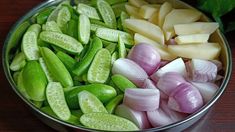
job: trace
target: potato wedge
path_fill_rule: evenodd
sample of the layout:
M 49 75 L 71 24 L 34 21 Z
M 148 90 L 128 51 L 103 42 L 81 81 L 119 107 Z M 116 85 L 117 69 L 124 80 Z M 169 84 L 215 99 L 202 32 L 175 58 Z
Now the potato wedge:
M 131 30 L 138 33 L 143 35 L 161 44 L 164 44 L 165 40 L 164 42 L 164 35 L 162 31 L 158 26 L 153 24 L 149 22 L 144 20 L 134 19 L 126 19 L 124 23 L 125 27 L 126 27 Z
M 145 5 L 149 3 L 143 0 L 129 0 L 129 3 L 134 6 L 139 8 L 140 7 L 143 5 Z
M 209 38 L 210 34 L 194 34 L 190 35 L 181 35 L 176 37 L 175 40 L 177 44 L 183 44 L 198 43 L 207 43 Z
M 174 29 L 176 34 L 178 35 L 182 35 L 197 34 L 212 34 L 217 28 L 218 30 L 219 24 L 215 22 L 193 22 L 195 23 L 184 24 L 174 25 Z
M 144 42 L 142 43 L 147 43 L 158 47 L 162 47 L 162 45 L 157 42 L 146 37 L 138 33 L 135 33 L 134 36 L 134 43 L 136 44 L 140 43 Z
M 167 2 L 166 2 L 160 7 L 158 17 L 158 24 L 161 28 L 162 27 L 166 16 L 173 8 L 171 3 Z
M 153 15 L 147 20 L 150 22 L 156 25 L 158 25 L 158 13 L 159 15 L 158 11 L 159 13 L 159 9 L 157 12 L 153 13 Z
M 220 54 L 221 48 L 221 46 L 217 43 L 205 43 L 201 44 L 193 44 L 175 45 L 169 45 L 168 47 L 168 51 L 173 54 L 180 57 L 188 58 L 193 59 L 191 58 L 198 59 L 213 60 L 218 58 Z
M 158 11 L 158 9 L 153 6 L 149 5 L 143 5 L 142 7 L 141 5 L 139 12 L 140 16 L 144 18 L 145 19 L 149 19 L 152 15 Z
M 125 6 L 126 10 L 129 15 L 134 17 L 137 18 L 141 19 L 142 18 L 139 14 L 139 8 L 133 6 L 129 4 L 126 4 Z
M 195 10 L 191 9 L 173 9 L 165 18 L 165 20 L 163 26 L 163 30 L 166 32 L 170 32 L 173 34 L 170 36 L 174 36 L 175 32 L 174 31 L 174 25 L 178 24 L 182 24 L 194 22 L 200 19 L 201 15 L 201 13 Z

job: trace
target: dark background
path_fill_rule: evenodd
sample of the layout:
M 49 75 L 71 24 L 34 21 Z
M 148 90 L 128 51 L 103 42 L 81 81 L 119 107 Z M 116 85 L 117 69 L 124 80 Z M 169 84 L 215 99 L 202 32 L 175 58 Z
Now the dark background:
M 3 70 L 2 65 L 0 65 L 0 132 L 3 131 L 52 131 L 54 130 L 45 125 L 31 113 L 27 107 L 19 97 L 14 93 L 6 79 Z M 233 72 L 231 79 L 225 92 L 222 96 L 216 103 L 206 116 L 204 117 L 197 123 L 188 129 L 187 131 L 199 132 L 218 131 L 228 132 L 235 131 L 235 72 Z M 2 47 L 4 43 L 5 38 L 12 25 L 22 16 L 26 13 L 32 8 L 44 0 L 0 0 L 0 45 L 1 49 L 0 51 L 2 55 Z M 235 32 L 229 32 L 226 36 L 231 48 L 233 56 L 233 68 L 235 68 Z M 186 0 L 189 2 L 191 0 Z

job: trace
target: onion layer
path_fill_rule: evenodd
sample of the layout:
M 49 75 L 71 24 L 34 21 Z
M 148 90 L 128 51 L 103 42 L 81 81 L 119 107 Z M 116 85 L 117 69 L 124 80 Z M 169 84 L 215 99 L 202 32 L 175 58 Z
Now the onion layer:
M 209 101 L 213 96 L 219 87 L 215 84 L 213 83 L 208 82 L 204 83 L 194 82 L 190 82 L 191 84 L 197 88 L 200 92 L 202 96 L 205 103 Z
M 167 72 L 169 73 L 165 73 L 159 80 L 157 84 L 157 87 L 162 91 L 169 96 L 170 95 L 172 91 L 174 91 L 176 87 L 183 83 L 187 82 L 186 81 L 182 75 L 176 72 Z
M 134 110 L 123 104 L 122 104 L 118 106 L 117 107 L 115 111 L 115 114 L 124 118 L 128 119 L 136 124 L 140 129 L 144 129 L 151 128 L 151 126 L 147 118 L 146 112 L 143 112 Z
M 140 44 L 135 45 L 130 51 L 127 57 L 135 62 L 145 70 L 148 75 L 150 75 L 159 67 L 160 61 L 161 59 L 159 54 L 156 49 L 152 45 L 143 43 L 138 43 Z
M 185 117 L 187 116 L 184 114 L 182 114 L 173 110 L 168 107 L 166 102 L 162 100 L 161 101 L 160 108 L 154 111 L 148 111 L 147 114 L 149 121 L 151 124 L 151 125 L 155 127 L 167 125 L 181 120 Z
M 154 82 L 149 79 L 145 79 L 144 83 L 142 87 L 144 88 L 153 89 L 158 89 L 160 92 L 160 98 L 163 99 L 168 99 L 168 97 L 165 93 L 160 90 L 155 86 Z
M 149 77 L 148 76 L 146 72 L 137 64 L 133 61 L 128 59 L 121 58 L 117 60 L 116 60 L 113 65 L 112 72 L 114 74 L 119 74 L 124 76 L 130 80 L 136 85 L 140 87 L 142 86 L 145 79 Z
M 125 92 L 123 102 L 124 104 L 133 109 L 139 111 L 152 111 L 158 109 L 159 105 L 160 98 L 160 94 L 158 89 L 126 89 Z
M 196 82 L 205 82 L 214 81 L 216 79 L 217 73 L 217 66 L 213 63 L 209 61 L 205 60 L 196 59 L 192 59 L 191 64 L 191 79 Z
M 199 91 L 194 87 L 191 84 L 187 83 L 182 83 L 170 94 L 168 102 L 168 105 L 170 108 L 179 112 L 188 113 L 192 113 L 201 108 L 203 104 L 203 100 L 201 95 Z
M 152 78 L 155 82 L 156 81 L 162 76 L 166 73 L 169 72 L 177 72 L 181 74 L 182 76 L 186 76 L 187 75 L 186 68 L 184 62 L 182 58 L 177 58 L 179 59 L 176 59 L 167 64 L 159 69 L 155 73 L 151 75 L 151 80 Z

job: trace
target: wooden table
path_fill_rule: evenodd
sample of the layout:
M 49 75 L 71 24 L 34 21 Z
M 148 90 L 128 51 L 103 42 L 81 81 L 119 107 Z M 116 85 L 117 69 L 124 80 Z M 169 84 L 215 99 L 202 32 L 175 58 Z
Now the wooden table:
M 0 65 L 0 131 L 55 131 L 49 127 L 45 125 L 31 113 L 21 99 L 14 93 L 6 79 L 3 70 L 2 65 Z M 187 130 L 188 131 L 200 132 L 205 131 L 205 132 L 212 131 L 226 131 L 228 132 L 235 131 L 235 72 L 233 72 L 232 77 L 227 88 L 225 92 L 222 96 L 206 116 L 202 118 L 199 122 L 194 125 Z M 10 28 L 16 21 L 21 16 L 28 12 L 32 8 L 44 0 L 0 0 L 0 43 L 2 48 L 5 38 Z M 233 58 L 234 63 L 235 61 L 235 32 L 226 35 L 227 38 L 232 50 Z M 233 62 L 233 69 L 235 65 Z

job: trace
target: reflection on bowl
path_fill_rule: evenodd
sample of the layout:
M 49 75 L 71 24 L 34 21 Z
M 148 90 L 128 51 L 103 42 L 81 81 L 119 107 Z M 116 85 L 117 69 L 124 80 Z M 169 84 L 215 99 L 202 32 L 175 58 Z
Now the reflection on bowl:
M 52 117 L 42 112 L 37 108 L 21 94 L 16 87 L 17 87 L 13 79 L 13 77 L 9 68 L 9 63 L 11 59 L 17 48 L 20 44 L 21 39 L 23 35 L 26 30 L 34 20 L 33 16 L 44 9 L 51 6 L 56 5 L 63 0 L 49 0 L 51 1 L 46 1 L 33 9 L 20 19 L 13 27 L 10 31 L 4 43 L 2 60 L 3 60 L 4 71 L 7 78 L 13 89 L 16 93 L 29 107 L 35 115 L 45 123 L 55 129 L 61 131 L 68 131 L 72 130 L 77 131 L 91 131 L 93 130 L 80 126 L 76 126 Z M 214 42 L 218 42 L 221 45 L 222 49 L 220 60 L 223 62 L 224 78 L 220 87 L 216 93 L 210 101 L 200 109 L 198 111 L 181 121 L 176 122 L 172 124 L 156 128 L 149 129 L 146 131 L 159 131 L 163 130 L 172 131 L 179 131 L 184 129 L 190 126 L 200 119 L 203 115 L 204 116 L 207 112 L 223 93 L 226 87 L 231 75 L 232 69 L 232 65 L 231 52 L 229 48 L 228 44 L 224 36 L 219 32 L 221 31 L 217 31 L 212 34 L 211 38 Z M 178 0 L 167 0 L 172 3 L 175 8 L 194 8 Z M 202 21 L 210 21 L 206 16 L 202 16 Z M 152 0 L 148 1 L 155 3 L 157 1 Z M 160 0 L 163 2 L 164 0 Z

